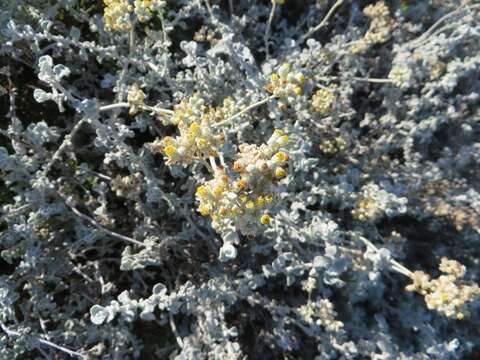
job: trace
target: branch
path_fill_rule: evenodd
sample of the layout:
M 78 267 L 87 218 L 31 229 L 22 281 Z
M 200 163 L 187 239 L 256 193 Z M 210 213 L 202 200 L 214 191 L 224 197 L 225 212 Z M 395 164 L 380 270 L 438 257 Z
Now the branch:
M 0 327 L 5 333 L 9 337 L 18 337 L 27 336 L 33 339 L 40 344 L 54 348 L 69 355 L 71 357 L 78 357 L 83 360 L 87 360 L 86 356 L 78 352 L 71 350 L 47 340 L 42 339 L 31 335 L 24 335 L 16 331 L 10 330 L 4 323 L 0 321 Z M 42 350 L 39 348 L 40 352 Z
M 139 241 L 124 235 L 122 235 L 107 229 L 95 220 L 94 219 L 79 211 L 73 204 L 65 195 L 58 191 L 56 192 L 65 203 L 75 214 L 95 227 L 99 230 L 114 238 L 119 239 L 142 247 L 146 247 L 143 243 Z
M 396 261 L 392 259 L 390 259 L 390 263 L 392 267 L 393 270 L 407 277 L 411 278 L 412 276 L 412 272 L 408 269 Z M 379 249 L 372 243 L 367 239 L 362 236 L 357 235 L 352 233 L 353 237 L 359 240 L 365 244 L 367 248 L 379 253 Z
M 269 58 L 269 49 L 268 40 L 271 26 L 275 12 L 276 8 L 276 0 L 272 0 L 272 6 L 268 20 L 264 36 L 265 47 L 266 59 L 265 58 L 266 62 Z
M 213 127 L 217 127 L 225 125 L 239 117 L 249 111 L 268 102 L 270 100 L 274 98 L 274 95 L 271 95 L 267 97 L 248 106 L 239 112 L 228 118 L 220 122 L 212 124 Z
M 78 131 L 85 122 L 87 118 L 82 118 L 72 129 L 70 133 L 66 135 L 62 143 L 55 153 L 53 155 L 50 161 L 48 162 L 43 171 L 43 174 L 46 175 L 49 171 L 57 159 L 59 159 L 64 149 L 71 144 L 71 141 L 76 132 Z
M 303 43 L 303 42 L 316 32 L 326 25 L 328 21 L 335 11 L 343 2 L 343 0 L 337 0 L 336 2 L 330 9 L 323 20 L 315 27 L 309 30 L 305 35 L 300 38 L 299 44 Z

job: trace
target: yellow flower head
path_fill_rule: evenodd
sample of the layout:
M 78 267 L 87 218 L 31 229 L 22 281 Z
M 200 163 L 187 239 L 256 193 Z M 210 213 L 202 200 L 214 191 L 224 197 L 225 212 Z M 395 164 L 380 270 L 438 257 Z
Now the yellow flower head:
M 167 157 L 171 157 L 176 151 L 176 148 L 172 145 L 167 145 L 164 149 L 165 154 Z
M 261 224 L 266 225 L 270 224 L 270 222 L 271 220 L 269 215 L 267 214 L 263 214 L 260 218 L 260 220 Z
M 286 176 L 286 172 L 284 168 L 280 167 L 277 167 L 275 170 L 275 177 L 279 178 L 280 179 L 285 177 Z
M 199 185 L 201 186 L 198 186 L 196 191 L 196 195 L 202 198 L 206 196 L 208 192 L 206 187 L 203 185 Z
M 278 162 L 284 162 L 288 161 L 288 154 L 282 151 L 281 152 L 277 152 L 274 156 L 274 160 Z
M 213 190 L 213 193 L 216 197 L 220 197 L 223 193 L 224 191 L 224 187 L 220 185 L 216 185 L 218 186 L 215 186 Z
M 259 206 L 263 206 L 265 202 L 265 198 L 262 196 L 258 196 L 255 202 L 256 205 Z
M 246 188 L 247 187 L 247 183 L 245 179 L 240 179 L 235 182 L 235 187 L 240 190 L 242 190 Z
M 201 149 L 206 147 L 207 146 L 207 142 L 204 138 L 201 138 L 197 139 L 196 143 L 198 147 L 199 148 Z
M 284 135 L 280 137 L 279 141 L 281 145 L 285 145 L 289 142 L 289 138 L 288 135 Z
M 206 205 L 202 204 L 201 204 L 198 209 L 198 210 L 202 216 L 207 216 L 209 213 L 209 209 Z
M 195 134 L 199 132 L 200 128 L 200 125 L 198 123 L 194 122 L 189 126 L 189 130 L 191 134 Z

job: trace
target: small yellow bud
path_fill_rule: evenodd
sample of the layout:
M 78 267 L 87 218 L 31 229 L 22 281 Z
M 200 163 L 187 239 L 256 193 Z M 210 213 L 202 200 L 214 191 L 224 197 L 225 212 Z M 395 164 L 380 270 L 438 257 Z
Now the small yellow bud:
M 260 219 L 261 224 L 266 225 L 268 225 L 270 222 L 270 216 L 267 214 L 263 214 Z
M 441 297 L 441 301 L 444 302 L 448 302 L 449 298 L 450 297 L 446 294 L 442 294 Z
M 207 141 L 203 138 L 199 138 L 196 143 L 197 143 L 198 148 L 202 149 L 206 147 L 207 145 Z
M 239 210 L 238 206 L 234 205 L 233 207 L 232 205 L 231 211 L 232 215 L 236 216 L 237 215 Z
M 270 77 L 271 81 L 275 81 L 279 80 L 279 77 L 277 73 L 272 73 Z
M 215 186 L 213 190 L 213 194 L 217 197 L 221 196 L 222 195 L 224 190 L 223 186 L 218 185 L 216 186 Z
M 286 170 L 281 167 L 277 167 L 275 170 L 275 177 L 279 178 L 280 179 L 285 177 L 286 175 Z
M 456 318 L 459 320 L 463 320 L 465 316 L 464 314 L 460 312 L 461 313 L 457 313 Z
M 259 196 L 257 197 L 255 202 L 256 206 L 263 206 L 265 202 L 265 198 L 263 196 Z
M 246 204 L 246 208 L 249 209 L 253 209 L 255 206 L 254 202 L 250 200 L 250 202 L 249 200 Z
M 245 195 L 241 195 L 239 198 L 241 202 L 245 203 L 248 199 L 249 198 Z
M 245 179 L 240 179 L 235 182 L 235 187 L 240 190 L 242 190 L 246 188 L 247 187 L 247 183 Z
M 301 87 L 300 86 L 296 86 L 294 89 L 294 93 L 298 96 L 300 96 L 302 93 L 303 92 Z
M 167 145 L 164 149 L 164 151 L 167 157 L 171 157 L 176 151 L 176 148 L 175 147 L 171 145 Z
M 200 197 L 205 197 L 207 194 L 207 188 L 203 185 L 199 185 L 201 186 L 198 186 L 196 191 L 196 195 Z
M 296 78 L 297 81 L 303 83 L 305 79 L 305 77 L 302 73 L 298 73 L 295 78 Z
M 199 206 L 198 210 L 202 216 L 207 216 L 209 214 L 209 210 L 207 206 L 203 204 Z
M 274 156 L 274 160 L 278 162 L 284 162 L 288 161 L 288 154 L 287 154 L 284 152 L 277 152 Z
M 289 142 L 289 138 L 288 135 L 284 135 L 280 137 L 279 141 L 280 145 L 285 145 Z
M 200 129 L 200 125 L 198 123 L 194 122 L 189 126 L 189 130 L 192 134 L 196 134 Z
M 273 200 L 273 196 L 272 194 L 268 194 L 265 196 L 265 200 L 267 203 L 271 203 Z
M 275 129 L 274 132 L 275 135 L 280 137 L 281 136 L 284 134 L 282 130 L 278 129 Z
M 186 110 L 187 114 L 192 115 L 193 114 L 193 110 L 190 108 L 189 108 Z

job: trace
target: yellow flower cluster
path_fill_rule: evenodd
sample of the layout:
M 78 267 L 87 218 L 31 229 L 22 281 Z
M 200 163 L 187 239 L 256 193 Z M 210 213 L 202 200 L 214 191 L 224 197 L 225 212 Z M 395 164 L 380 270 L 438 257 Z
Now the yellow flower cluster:
M 140 22 L 146 22 L 150 20 L 152 16 L 152 10 L 155 9 L 156 1 L 152 0 L 134 0 L 134 10 L 137 17 Z
M 300 72 L 293 72 L 289 63 L 285 63 L 279 67 L 278 70 L 270 75 L 270 80 L 265 89 L 279 99 L 279 106 L 282 108 L 286 107 L 288 103 L 294 102 L 297 97 L 303 94 L 303 84 L 305 80 L 305 76 Z
M 395 86 L 403 88 L 407 87 L 413 75 L 412 70 L 407 67 L 394 66 L 391 70 L 388 76 L 388 77 L 392 82 Z
M 335 319 L 337 314 L 333 307 L 332 303 L 327 299 L 322 299 L 315 302 L 308 302 L 307 304 L 303 305 L 298 308 L 298 313 L 302 319 L 306 322 L 311 324 L 315 322 L 319 325 L 323 326 L 329 331 L 335 332 L 340 330 L 343 326 L 343 323 Z
M 268 210 L 273 203 L 277 182 L 286 175 L 285 167 L 289 158 L 284 149 L 288 142 L 288 137 L 281 130 L 276 130 L 268 142 L 259 147 L 253 145 L 241 144 L 239 154 L 233 166 L 236 176 L 228 176 L 225 169 L 217 169 L 214 178 L 197 188 L 196 197 L 199 203 L 198 211 L 204 216 L 210 216 L 213 228 L 217 231 L 222 233 L 233 226 L 242 233 L 249 235 L 254 235 L 258 228 L 259 224 L 268 225 L 271 219 Z
M 368 6 L 364 8 L 363 12 L 367 17 L 371 19 L 369 30 L 367 31 L 362 39 L 353 43 L 350 48 L 350 52 L 354 54 L 360 54 L 365 52 L 373 45 L 387 42 L 390 39 L 392 31 L 394 27 L 394 21 L 391 17 L 388 7 L 383 0 Z
M 325 115 L 329 114 L 332 110 L 335 99 L 335 96 L 333 92 L 326 89 L 321 88 L 315 92 L 315 93 L 312 97 L 312 105 L 315 111 L 321 115 Z
M 194 94 L 190 98 L 182 100 L 179 104 L 174 107 L 173 113 L 172 117 L 166 120 L 166 124 L 176 125 L 181 135 L 174 137 L 166 137 L 162 139 L 158 145 L 160 150 L 165 156 L 169 165 L 177 163 L 189 164 L 196 160 L 208 158 L 211 156 L 217 156 L 218 150 L 224 143 L 224 134 L 219 128 L 214 126 L 215 123 L 223 120 L 234 113 L 234 102 L 229 98 L 224 100 L 223 107 L 215 108 L 205 106 L 204 101 L 199 94 Z
M 266 143 L 260 146 L 245 144 L 240 144 L 236 160 L 233 165 L 233 169 L 240 177 L 236 185 L 238 187 L 247 187 L 251 189 L 256 193 L 262 193 L 269 192 L 270 188 L 279 180 L 286 176 L 286 171 L 285 166 L 288 162 L 290 156 L 283 150 L 288 143 L 289 139 L 282 131 L 277 129 Z
M 470 284 L 462 280 L 466 270 L 464 266 L 456 261 L 442 258 L 440 263 L 439 270 L 445 274 L 435 279 L 431 279 L 429 275 L 421 271 L 417 271 L 412 274 L 412 281 L 414 282 L 406 287 L 406 291 L 414 291 L 424 296 L 426 304 L 429 309 L 433 309 L 450 318 L 454 317 L 460 320 L 464 319 L 469 313 L 467 308 L 469 303 L 480 297 L 480 287 L 476 284 Z
M 257 196 L 246 189 L 241 189 L 235 186 L 235 181 L 225 173 L 225 170 L 218 170 L 214 178 L 197 188 L 196 197 L 199 203 L 198 210 L 202 216 L 209 216 L 212 221 L 212 228 L 221 233 L 223 233 L 233 225 L 239 231 L 245 234 L 255 234 L 258 223 L 266 225 L 270 223 L 270 217 L 266 211 L 267 205 L 272 202 L 273 198 L 271 194 L 264 196 Z
M 328 139 L 322 142 L 319 146 L 319 148 L 324 154 L 329 155 L 333 155 L 336 153 L 346 151 L 348 144 L 347 142 L 343 137 L 339 136 L 332 139 Z
M 165 1 L 161 0 L 135 0 L 131 6 L 128 0 L 104 0 L 104 21 L 107 28 L 113 30 L 130 30 L 132 27 L 132 23 L 130 17 L 131 13 L 135 14 L 140 22 L 146 22 L 151 19 L 155 10 L 160 10 L 165 5 Z
M 373 196 L 365 195 L 361 195 L 358 200 L 355 209 L 352 210 L 352 214 L 355 219 L 362 221 L 366 221 L 375 219 L 381 212 L 381 210 L 377 202 Z
M 141 191 L 142 174 L 141 172 L 137 172 L 126 176 L 121 176 L 119 175 L 111 181 L 111 188 L 117 196 L 122 197 L 129 199 L 135 199 L 139 195 Z
M 212 45 L 216 45 L 219 41 L 218 37 L 221 36 L 214 30 L 210 29 L 205 26 L 203 26 L 193 35 L 193 40 L 199 42 L 207 42 L 211 44 Z
M 105 24 L 108 29 L 117 30 L 130 30 L 132 26 L 130 19 L 130 13 L 134 10 L 132 6 L 128 4 L 128 0 L 104 0 L 104 16 L 103 16 Z
M 127 100 L 130 107 L 129 113 L 132 115 L 136 114 L 140 109 L 143 104 L 146 97 L 145 93 L 139 88 L 137 84 L 134 84 L 129 87 L 127 94 Z

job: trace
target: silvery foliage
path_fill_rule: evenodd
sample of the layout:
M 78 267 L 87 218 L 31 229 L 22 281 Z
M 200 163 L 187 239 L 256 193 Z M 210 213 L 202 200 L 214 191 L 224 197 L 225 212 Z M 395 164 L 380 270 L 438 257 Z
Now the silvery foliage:
M 478 310 L 462 322 L 449 320 L 427 309 L 421 296 L 405 292 L 406 278 L 390 269 L 394 259 L 411 269 L 434 274 L 442 255 L 465 263 L 470 279 L 478 281 L 480 228 L 479 162 L 480 31 L 478 6 L 458 8 L 460 1 L 388 1 L 389 10 L 396 23 L 388 43 L 375 45 L 364 54 L 350 55 L 347 45 L 361 38 L 370 25 L 361 10 L 370 2 L 344 0 L 326 26 L 307 39 L 299 40 L 326 15 L 334 1 L 289 1 L 276 7 L 269 38 L 270 58 L 266 60 L 263 36 L 271 9 L 270 1 L 233 1 L 233 14 L 228 1 L 168 1 L 163 13 L 148 25 L 137 24 L 135 36 L 106 30 L 100 6 L 74 0 L 30 4 L 7 1 L 0 11 L 0 55 L 9 71 L 0 72 L 1 86 L 5 88 L 0 129 L 0 272 L 0 359 L 55 357 L 61 350 L 41 342 L 47 340 L 75 352 L 74 357 L 112 359 L 239 359 L 247 358 L 357 359 L 456 359 L 474 357 L 480 346 L 476 330 L 480 324 Z M 170 109 L 183 98 L 198 91 L 209 105 L 217 105 L 230 95 L 239 109 L 265 98 L 269 74 L 286 60 L 302 70 L 307 79 L 303 95 L 283 111 L 273 100 L 226 125 L 225 157 L 230 161 L 240 142 L 261 144 L 275 128 L 285 129 L 293 142 L 291 170 L 281 185 L 281 199 L 271 225 L 253 240 L 231 232 L 230 238 L 221 239 L 195 210 L 194 188 L 209 177 L 200 165 L 167 167 L 161 156 L 151 153 L 146 144 L 173 132 L 148 111 L 131 116 L 124 107 L 101 112 L 102 106 L 126 101 L 127 87 L 135 82 L 147 95 L 146 103 Z M 333 317 L 343 325 L 335 329 L 325 325 L 327 313 L 308 321 L 300 309 L 307 304 L 319 304 L 328 299 L 334 308 Z M 320 115 L 312 109 L 311 95 L 322 86 L 335 92 L 335 102 L 329 114 Z M 376 216 L 363 222 L 352 216 L 367 188 L 374 196 Z M 116 179 L 140 173 L 140 182 L 120 195 L 113 186 Z M 347 143 L 346 149 L 328 155 L 319 149 L 320 143 L 340 137 Z M 387 79 L 394 66 L 404 74 L 401 86 L 361 79 Z M 202 26 L 213 34 L 210 42 L 193 39 Z M 377 248 L 366 247 L 359 239 L 368 238 Z M 453 12 L 432 29 L 434 22 Z

